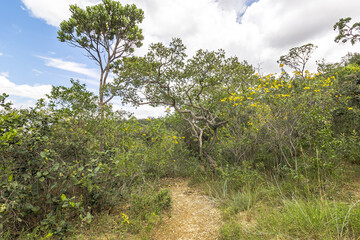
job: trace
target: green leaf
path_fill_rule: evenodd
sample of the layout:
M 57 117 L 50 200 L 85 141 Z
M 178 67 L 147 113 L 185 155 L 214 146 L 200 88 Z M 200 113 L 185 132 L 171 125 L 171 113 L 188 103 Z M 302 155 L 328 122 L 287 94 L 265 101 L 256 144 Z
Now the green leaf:
M 62 201 L 65 201 L 67 199 L 64 193 L 63 195 L 62 193 L 61 197 Z
M 52 235 L 53 237 L 53 233 L 49 233 L 43 238 L 41 239 L 44 240 L 51 237 Z
M 46 152 L 42 151 L 41 153 L 40 151 L 40 156 L 43 158 L 47 157 L 46 156 Z
M 11 174 L 8 178 L 8 182 L 11 182 L 13 178 L 13 174 Z
M 41 207 L 35 206 L 30 209 L 34 212 L 37 212 L 41 209 L 39 208 Z
M 55 163 L 52 169 L 54 170 L 52 171 L 55 171 L 59 169 L 60 165 L 59 163 Z

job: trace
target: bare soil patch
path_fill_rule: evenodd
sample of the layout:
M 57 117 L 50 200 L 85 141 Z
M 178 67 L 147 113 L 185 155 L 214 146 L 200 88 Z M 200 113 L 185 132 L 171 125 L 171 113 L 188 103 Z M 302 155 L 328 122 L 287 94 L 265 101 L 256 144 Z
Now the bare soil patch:
M 172 210 L 170 216 L 165 218 L 162 223 L 152 234 L 151 239 L 158 240 L 198 240 L 203 239 L 207 240 L 218 239 L 218 230 L 221 224 L 221 217 L 220 212 L 215 201 L 197 189 L 191 188 L 188 185 L 188 181 L 181 179 L 174 179 L 166 181 L 172 198 Z

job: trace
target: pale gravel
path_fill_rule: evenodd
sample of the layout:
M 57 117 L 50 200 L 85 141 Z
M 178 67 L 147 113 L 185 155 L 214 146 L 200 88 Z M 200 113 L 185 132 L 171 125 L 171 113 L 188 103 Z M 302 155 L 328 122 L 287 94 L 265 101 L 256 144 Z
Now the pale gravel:
M 170 216 L 165 218 L 160 226 L 154 230 L 151 239 L 156 240 L 211 240 L 218 239 L 218 231 L 221 224 L 221 217 L 220 212 L 215 201 L 198 190 L 188 187 L 188 181 L 183 179 L 174 179 L 167 181 L 172 199 L 172 208 Z

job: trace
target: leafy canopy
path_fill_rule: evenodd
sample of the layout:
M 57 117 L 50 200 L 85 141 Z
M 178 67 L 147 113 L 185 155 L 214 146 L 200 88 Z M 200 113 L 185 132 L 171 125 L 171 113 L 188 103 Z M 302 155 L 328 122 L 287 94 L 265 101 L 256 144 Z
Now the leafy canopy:
M 298 47 L 291 48 L 288 53 L 288 54 L 281 56 L 279 60 L 277 62 L 280 64 L 281 68 L 284 64 L 285 65 L 293 69 L 303 76 L 304 75 L 305 67 L 315 49 L 318 47 L 310 43 L 305 45 Z
M 141 47 L 143 38 L 142 31 L 137 24 L 141 23 L 144 17 L 144 12 L 133 4 L 122 6 L 118 1 L 103 0 L 102 3 L 94 6 L 89 6 L 85 9 L 82 9 L 76 5 L 70 5 L 70 10 L 72 14 L 70 19 L 61 23 L 58 33 L 58 39 L 62 42 L 66 42 L 73 46 L 83 48 L 88 52 L 89 56 L 102 66 L 102 59 L 107 59 L 110 61 L 116 60 L 125 54 L 134 52 L 134 46 Z
M 339 42 L 345 43 L 349 40 L 353 46 L 356 42 L 360 41 L 360 22 L 354 23 L 353 25 L 349 25 L 349 21 L 350 22 L 352 18 L 348 17 L 349 18 L 342 18 L 333 26 L 334 30 L 338 30 L 339 31 L 338 35 L 335 39 L 334 41 L 338 43 Z
M 236 92 L 241 91 L 249 84 L 254 72 L 252 67 L 245 62 L 239 62 L 238 58 L 234 57 L 227 58 L 223 50 L 214 51 L 198 50 L 196 54 L 192 58 L 186 59 L 185 49 L 186 48 L 180 39 L 173 39 L 169 46 L 166 46 L 161 43 L 152 44 L 148 53 L 145 57 L 136 57 L 125 59 L 115 72 L 119 71 L 123 74 L 118 77 L 115 82 L 120 83 L 130 79 L 133 84 L 129 87 L 128 96 L 134 104 L 149 104 L 155 106 L 160 105 L 174 108 L 188 124 L 191 130 L 192 137 L 198 142 L 199 154 L 202 158 L 203 155 L 213 169 L 216 165 L 210 154 L 217 140 L 218 129 L 226 124 L 228 120 L 223 116 L 230 116 L 231 109 L 225 108 L 221 101 L 225 97 L 230 96 Z

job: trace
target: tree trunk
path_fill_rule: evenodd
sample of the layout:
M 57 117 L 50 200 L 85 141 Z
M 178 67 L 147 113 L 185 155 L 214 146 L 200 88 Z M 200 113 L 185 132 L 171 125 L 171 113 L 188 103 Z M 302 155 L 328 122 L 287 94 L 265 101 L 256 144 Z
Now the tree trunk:
M 104 150 L 104 128 L 103 124 L 104 120 L 104 102 L 103 95 L 104 81 L 103 76 L 104 74 L 102 70 L 101 74 L 99 92 L 99 97 L 100 115 L 100 130 L 99 134 L 100 138 L 100 152 L 103 152 Z
M 213 173 L 215 173 L 216 165 L 215 161 L 213 159 L 210 154 L 206 151 L 202 152 L 204 153 L 204 156 L 206 160 L 210 166 L 211 170 L 212 168 Z

